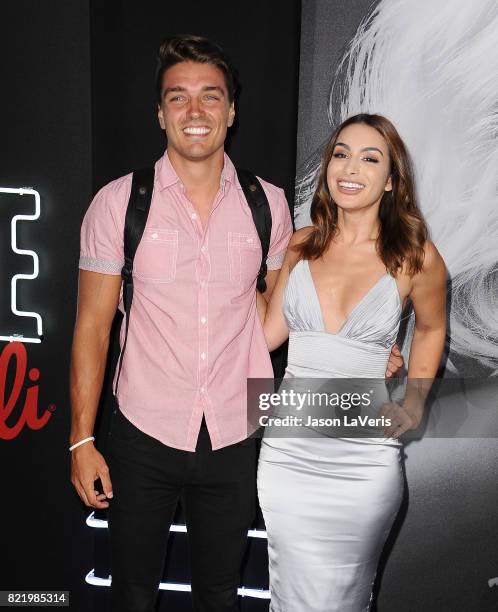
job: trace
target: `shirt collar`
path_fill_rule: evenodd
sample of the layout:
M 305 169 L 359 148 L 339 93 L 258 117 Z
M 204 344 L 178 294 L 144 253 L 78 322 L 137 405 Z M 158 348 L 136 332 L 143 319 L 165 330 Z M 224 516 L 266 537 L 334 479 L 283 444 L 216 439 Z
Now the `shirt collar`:
M 182 185 L 181 181 L 173 167 L 169 158 L 167 150 L 166 150 L 163 156 L 157 161 L 155 172 L 160 189 L 163 190 L 177 183 Z M 238 183 L 236 180 L 236 172 L 235 167 L 226 153 L 224 153 L 224 164 L 221 175 L 220 183 L 220 187 L 223 191 L 227 180 L 238 188 Z

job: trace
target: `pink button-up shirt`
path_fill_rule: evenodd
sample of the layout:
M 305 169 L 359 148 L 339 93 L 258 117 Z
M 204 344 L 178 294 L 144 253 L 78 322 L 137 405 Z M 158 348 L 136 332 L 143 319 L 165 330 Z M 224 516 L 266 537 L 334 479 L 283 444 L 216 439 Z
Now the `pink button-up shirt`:
M 134 260 L 134 291 L 127 345 L 118 387 L 118 401 L 123 414 L 139 429 L 169 446 L 194 452 L 203 413 L 214 450 L 247 438 L 247 415 L 246 386 L 248 377 L 273 377 L 272 367 L 256 308 L 255 284 L 261 261 L 261 247 L 251 214 L 231 161 L 226 155 L 220 186 L 205 229 L 166 153 L 156 164 L 153 196 L 146 228 Z M 123 238 L 125 215 L 131 188 L 132 174 L 107 184 L 95 197 L 82 224 L 80 268 L 106 274 L 119 274 L 124 261 Z M 289 208 L 282 190 L 261 180 L 272 211 L 271 242 L 267 262 L 269 270 L 280 268 L 292 230 Z M 121 330 L 121 345 L 124 337 L 124 324 Z

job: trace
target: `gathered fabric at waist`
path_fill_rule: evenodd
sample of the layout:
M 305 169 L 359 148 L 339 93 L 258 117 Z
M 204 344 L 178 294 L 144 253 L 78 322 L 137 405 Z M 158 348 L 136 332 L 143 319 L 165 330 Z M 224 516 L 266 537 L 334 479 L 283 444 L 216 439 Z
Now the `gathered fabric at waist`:
M 288 364 L 285 376 L 311 377 L 376 378 L 384 378 L 391 348 L 376 344 L 358 341 L 335 334 L 317 331 L 294 331 L 289 334 Z

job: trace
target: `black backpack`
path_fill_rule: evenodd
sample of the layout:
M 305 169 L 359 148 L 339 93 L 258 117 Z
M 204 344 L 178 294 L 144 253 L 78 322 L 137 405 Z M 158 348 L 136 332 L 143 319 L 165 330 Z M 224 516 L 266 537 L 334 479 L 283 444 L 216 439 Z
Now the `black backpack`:
M 151 202 L 154 182 L 154 168 L 146 168 L 133 172 L 131 192 L 126 212 L 124 234 L 124 265 L 121 271 L 123 282 L 123 302 L 125 314 L 125 333 L 123 345 L 119 359 L 115 391 L 116 395 L 127 340 L 131 307 L 133 298 L 133 266 L 134 258 L 145 228 Z M 272 224 L 271 210 L 265 193 L 259 181 L 254 174 L 247 170 L 237 169 L 237 176 L 251 211 L 253 219 L 262 246 L 262 260 L 257 279 L 257 289 L 263 293 L 266 289 L 265 277 L 267 272 L 266 261 L 270 244 Z

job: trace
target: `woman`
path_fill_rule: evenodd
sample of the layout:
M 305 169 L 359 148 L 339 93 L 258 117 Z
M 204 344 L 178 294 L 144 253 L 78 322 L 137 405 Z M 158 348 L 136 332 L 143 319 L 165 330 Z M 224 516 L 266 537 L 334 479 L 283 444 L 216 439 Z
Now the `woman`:
M 269 350 L 275 349 L 289 337 L 289 352 L 286 378 L 383 378 L 389 353 L 397 335 L 403 304 L 410 297 L 417 322 L 409 357 L 408 379 L 425 379 L 415 385 L 415 392 L 406 395 L 402 406 L 387 403 L 382 412 L 386 420 L 385 437 L 362 438 L 306 437 L 283 439 L 264 435 L 258 473 L 259 497 L 268 533 L 272 612 L 356 612 L 368 610 L 379 557 L 403 496 L 399 435 L 420 423 L 425 396 L 440 363 L 445 337 L 445 265 L 433 244 L 427 240 L 427 228 L 415 201 L 413 180 L 407 151 L 393 125 L 384 116 L 360 114 L 346 120 L 336 130 L 326 148 L 311 209 L 312 226 L 295 232 L 269 305 L 258 294 L 258 306 Z

